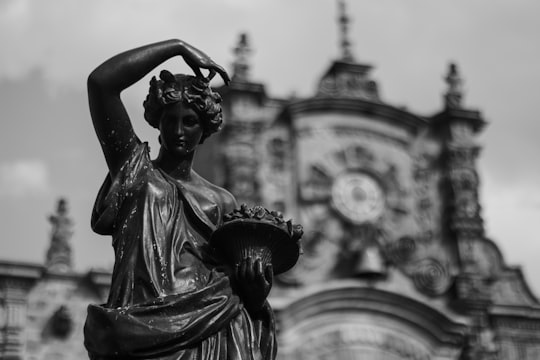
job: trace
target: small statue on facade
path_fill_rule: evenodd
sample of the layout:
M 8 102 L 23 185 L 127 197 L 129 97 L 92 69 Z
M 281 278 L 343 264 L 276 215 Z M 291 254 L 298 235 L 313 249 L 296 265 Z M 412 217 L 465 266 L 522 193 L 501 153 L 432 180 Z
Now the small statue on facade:
M 56 272 L 64 272 L 71 269 L 71 247 L 69 242 L 73 234 L 73 222 L 68 213 L 68 207 L 66 199 L 60 199 L 57 204 L 56 214 L 50 215 L 48 219 L 52 226 L 50 247 L 47 251 L 46 258 L 46 266 L 49 271 Z
M 448 86 L 448 89 L 444 97 L 445 99 L 445 107 L 449 109 L 457 109 L 461 108 L 462 103 L 463 91 L 463 81 L 458 72 L 457 65 L 454 63 L 450 63 L 448 73 L 445 79 Z
M 197 146 L 222 126 L 221 96 L 210 88 L 209 83 L 217 72 L 228 84 L 229 78 L 225 70 L 203 52 L 181 40 L 168 40 L 129 50 L 113 57 L 96 68 L 87 79 L 91 117 L 108 166 L 109 172 L 98 194 L 92 216 L 92 227 L 98 234 L 112 235 L 115 259 L 110 292 L 106 305 L 89 305 L 85 331 L 85 344 L 91 359 L 248 359 L 274 360 L 276 352 L 276 344 L 273 313 L 266 299 L 271 288 L 273 279 L 272 263 L 247 255 L 234 264 L 227 263 L 222 254 L 209 244 L 212 234 L 223 225 L 225 215 L 237 207 L 235 198 L 227 191 L 203 179 L 191 167 Z M 149 92 L 144 103 L 144 119 L 159 131 L 160 150 L 156 159 L 150 160 L 148 146 L 135 135 L 130 119 L 120 97 L 122 91 L 141 79 L 161 63 L 180 55 L 196 75 L 174 75 L 165 70 L 151 80 Z M 203 77 L 202 69 L 208 70 L 208 75 Z

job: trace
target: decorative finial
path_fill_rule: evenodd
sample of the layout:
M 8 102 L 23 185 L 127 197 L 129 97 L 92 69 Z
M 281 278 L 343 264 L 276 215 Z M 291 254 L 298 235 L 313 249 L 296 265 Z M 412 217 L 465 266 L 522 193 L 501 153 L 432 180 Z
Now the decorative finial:
M 52 225 L 51 240 L 50 246 L 47 252 L 46 259 L 46 267 L 49 272 L 66 272 L 70 271 L 72 267 L 71 256 L 71 248 L 69 242 L 73 233 L 73 221 L 68 215 L 68 210 L 67 201 L 64 199 L 60 199 L 57 204 L 56 214 L 49 216 L 49 221 Z
M 235 59 L 233 63 L 233 80 L 240 81 L 248 81 L 249 75 L 250 65 L 248 59 L 252 51 L 249 45 L 248 41 L 248 37 L 246 33 L 241 33 L 239 39 L 237 46 L 234 49 Z
M 457 65 L 454 63 L 450 63 L 448 73 L 445 80 L 448 86 L 448 89 L 444 96 L 445 102 L 445 107 L 448 109 L 457 109 L 461 108 L 461 102 L 463 95 L 463 91 L 462 86 L 463 82 L 458 72 Z
M 351 43 L 349 39 L 348 27 L 350 20 L 346 12 L 345 0 L 338 0 L 339 14 L 339 18 L 338 18 L 340 26 L 341 34 L 341 42 L 342 60 L 344 61 L 351 62 L 355 60 L 352 54 L 351 47 Z

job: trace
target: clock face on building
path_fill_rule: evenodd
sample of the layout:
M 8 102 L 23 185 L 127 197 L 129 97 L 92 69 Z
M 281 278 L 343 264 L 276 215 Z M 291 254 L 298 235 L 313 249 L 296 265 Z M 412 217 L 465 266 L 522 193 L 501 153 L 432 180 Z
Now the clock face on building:
M 375 179 L 366 173 L 357 172 L 353 173 L 346 173 L 337 177 L 334 182 L 331 191 L 332 204 L 339 214 L 352 223 L 359 224 L 376 220 L 383 212 L 385 207 L 385 200 L 383 190 Z

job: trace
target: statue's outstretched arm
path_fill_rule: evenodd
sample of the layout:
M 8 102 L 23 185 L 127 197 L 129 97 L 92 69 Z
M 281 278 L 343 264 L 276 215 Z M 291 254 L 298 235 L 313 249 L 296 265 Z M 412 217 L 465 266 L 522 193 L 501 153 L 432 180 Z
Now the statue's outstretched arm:
M 225 70 L 214 62 L 204 53 L 190 45 L 180 40 L 174 39 L 151 44 L 121 53 L 109 59 L 99 66 L 88 76 L 88 91 L 90 111 L 95 130 L 100 141 L 110 173 L 114 176 L 131 153 L 133 149 L 140 141 L 135 134 L 129 117 L 120 97 L 121 92 L 141 79 L 157 66 L 175 56 L 182 56 L 186 62 L 193 70 L 197 76 L 202 76 L 200 68 L 209 69 L 209 80 L 218 72 L 227 84 L 229 79 Z

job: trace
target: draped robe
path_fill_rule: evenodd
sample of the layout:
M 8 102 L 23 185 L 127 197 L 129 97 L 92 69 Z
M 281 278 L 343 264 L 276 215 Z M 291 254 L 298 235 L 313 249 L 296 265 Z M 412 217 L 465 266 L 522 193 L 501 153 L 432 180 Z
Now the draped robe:
M 276 345 L 273 314 L 268 304 L 257 315 L 250 315 L 234 292 L 222 262 L 209 246 L 208 241 L 214 229 L 221 224 L 223 213 L 234 207 L 234 199 L 230 193 L 208 182 L 192 171 L 195 182 L 183 183 L 162 171 L 150 160 L 148 146 L 144 143 L 139 145 L 114 178 L 107 177 L 98 194 L 92 216 L 92 229 L 98 233 L 112 236 L 115 260 L 109 297 L 105 305 L 89 305 L 85 329 L 85 345 L 92 360 L 118 359 L 205 360 L 274 360 L 276 352 Z

